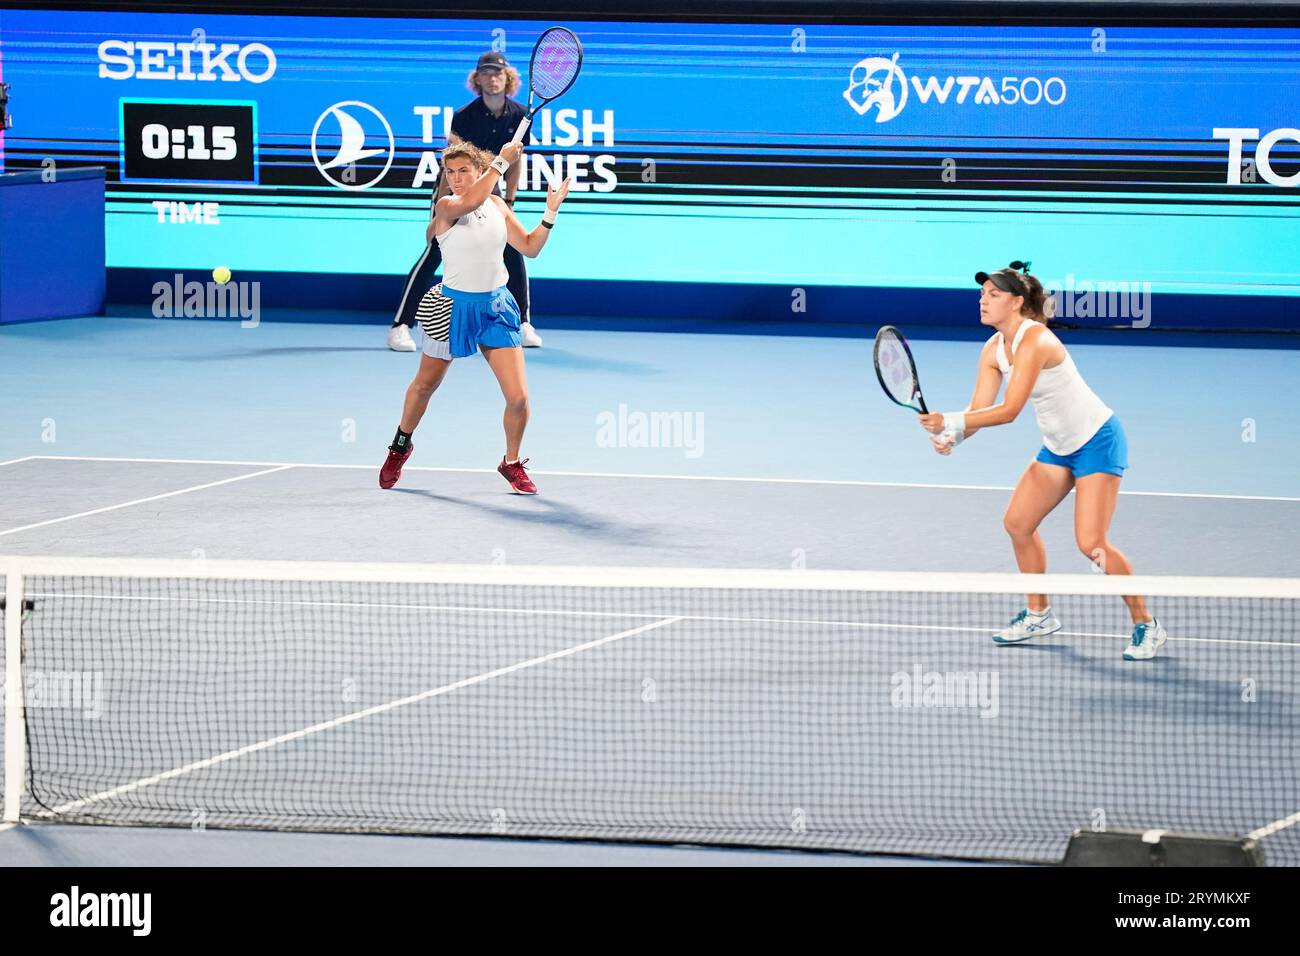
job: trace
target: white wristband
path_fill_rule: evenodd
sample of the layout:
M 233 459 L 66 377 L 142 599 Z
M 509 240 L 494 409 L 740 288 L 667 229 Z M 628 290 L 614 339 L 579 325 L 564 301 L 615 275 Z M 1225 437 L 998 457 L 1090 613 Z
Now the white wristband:
M 966 426 L 964 412 L 943 413 L 943 433 L 952 437 L 955 444 L 960 444 L 965 436 Z
M 500 175 L 504 176 L 509 168 L 509 164 L 502 156 L 497 156 L 490 162 L 490 167 L 497 170 Z
M 542 223 L 554 224 L 558 215 L 558 210 L 547 207 L 542 217 Z

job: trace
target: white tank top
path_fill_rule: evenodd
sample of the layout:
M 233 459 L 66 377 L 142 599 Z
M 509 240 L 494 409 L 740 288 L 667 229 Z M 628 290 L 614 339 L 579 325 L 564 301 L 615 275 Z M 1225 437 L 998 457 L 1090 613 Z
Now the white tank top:
M 1084 381 L 1067 349 L 1064 360 L 1055 367 L 1041 369 L 1030 395 L 1044 443 L 1049 450 L 1058 455 L 1069 455 L 1081 448 L 1114 413 Z M 991 340 L 996 342 L 997 363 L 1008 383 L 1014 368 L 1005 355 L 1002 333 L 995 333 Z M 1017 328 L 1010 350 L 1012 358 L 1026 333 L 1036 322 L 1027 319 Z
M 477 208 L 461 217 L 446 231 L 437 237 L 443 260 L 443 283 L 452 289 L 467 292 L 488 292 L 505 285 L 509 277 L 503 259 L 504 248 L 506 241 L 506 223 L 503 215 L 490 196 Z

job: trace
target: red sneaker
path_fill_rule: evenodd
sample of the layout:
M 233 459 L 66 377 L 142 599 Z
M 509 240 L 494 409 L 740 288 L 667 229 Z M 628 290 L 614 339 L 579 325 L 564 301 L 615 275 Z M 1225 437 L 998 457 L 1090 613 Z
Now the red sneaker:
M 390 449 L 386 460 L 381 469 L 379 480 L 379 486 L 384 489 L 392 488 L 399 480 L 403 466 L 413 451 L 414 445 L 410 442 L 404 454 L 395 452 Z
M 537 494 L 537 488 L 526 472 L 524 466 L 530 459 L 525 459 L 510 465 L 503 457 L 498 469 L 499 473 L 509 482 L 515 492 L 521 494 Z

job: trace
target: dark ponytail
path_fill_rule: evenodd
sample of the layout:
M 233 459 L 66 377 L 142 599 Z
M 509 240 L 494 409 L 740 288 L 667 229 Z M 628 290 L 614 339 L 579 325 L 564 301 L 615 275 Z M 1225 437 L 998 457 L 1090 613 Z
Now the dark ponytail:
M 1021 310 L 1022 315 L 1044 324 L 1048 324 L 1055 314 L 1056 308 L 1056 302 L 1055 297 L 1047 292 L 1037 278 L 1029 275 L 1022 275 L 1021 281 L 1027 291 Z
M 1031 263 L 1017 260 L 1011 263 L 1004 272 L 1012 272 L 1015 280 L 1024 289 L 1023 302 L 1020 310 L 1022 315 L 1043 324 L 1048 324 L 1055 314 L 1056 308 L 1055 297 L 1047 292 L 1037 278 L 1029 274 Z

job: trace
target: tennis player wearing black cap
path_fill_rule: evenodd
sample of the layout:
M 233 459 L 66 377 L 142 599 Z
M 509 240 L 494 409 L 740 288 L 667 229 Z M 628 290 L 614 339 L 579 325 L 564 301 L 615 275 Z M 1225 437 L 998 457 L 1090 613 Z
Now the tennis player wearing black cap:
M 453 115 L 450 142 L 462 141 L 498 155 L 503 145 L 511 140 L 526 112 L 525 106 L 510 97 L 522 86 L 519 74 L 499 52 L 489 51 L 481 55 L 475 69 L 467 77 L 467 84 L 478 96 Z M 425 296 L 435 283 L 435 275 L 441 263 L 439 248 L 433 237 L 433 207 L 447 192 L 445 176 L 440 176 L 431 207 L 430 223 L 426 230 L 426 249 L 408 275 L 396 316 L 388 334 L 388 348 L 398 351 L 415 351 L 417 347 L 410 333 L 422 308 L 432 308 Z M 509 276 L 508 288 L 520 306 L 522 344 L 526 347 L 540 347 L 543 341 L 531 324 L 528 279 L 524 258 L 512 246 L 506 245 L 504 260 Z M 513 206 L 521 172 L 521 163 L 515 162 L 501 180 L 507 205 Z
M 945 455 L 981 428 L 1014 422 L 1026 403 L 1032 401 L 1044 444 L 1019 480 L 1004 517 L 1021 573 L 1045 573 L 1046 551 L 1037 527 L 1074 488 L 1076 543 L 1081 551 L 1109 574 L 1132 575 L 1130 560 L 1107 538 L 1127 460 L 1127 440 L 1118 418 L 1085 382 L 1063 344 L 1046 324 L 1054 311 L 1054 301 L 1029 272 L 1029 263 L 1016 262 L 994 273 L 979 272 L 981 324 L 997 330 L 981 350 L 974 396 L 965 412 L 921 414 L 920 420 L 937 452 Z M 1045 594 L 1030 594 L 1026 606 L 1007 627 L 993 635 L 994 643 L 1009 644 L 1051 634 L 1062 628 Z M 1135 629 L 1123 656 L 1127 661 L 1153 658 L 1168 637 L 1163 627 L 1149 614 L 1142 596 L 1125 596 Z M 996 401 L 1004 380 L 1008 386 L 1001 402 Z

